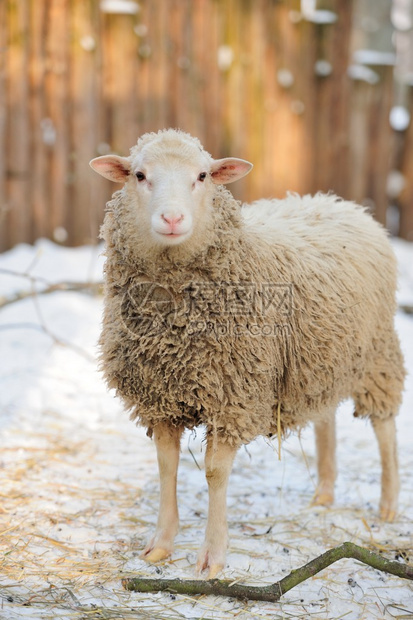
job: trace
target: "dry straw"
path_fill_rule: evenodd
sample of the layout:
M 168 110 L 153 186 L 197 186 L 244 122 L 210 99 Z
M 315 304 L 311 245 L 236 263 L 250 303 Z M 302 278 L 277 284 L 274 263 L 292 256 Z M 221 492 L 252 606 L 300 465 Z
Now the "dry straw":
M 126 593 L 121 586 L 121 578 L 163 575 L 192 577 L 197 545 L 204 522 L 201 515 L 185 521 L 173 560 L 154 568 L 138 562 L 138 570 L 132 569 L 153 526 L 158 502 L 158 490 L 155 467 L 152 478 L 140 489 L 131 475 L 120 478 L 95 442 L 72 439 L 73 435 L 57 430 L 34 433 L 21 429 L 2 451 L 3 466 L 0 470 L 2 512 L 0 516 L 0 596 L 4 604 L 0 616 L 9 619 L 29 617 L 26 612 L 41 613 L 42 618 L 106 619 L 127 618 L 161 618 L 165 620 L 188 617 L 182 613 L 182 605 L 193 605 L 192 618 L 245 620 L 251 617 L 251 603 L 224 603 L 217 597 L 172 597 L 168 595 L 142 595 Z M 230 557 L 243 559 L 233 564 L 240 566 L 229 575 L 232 582 L 265 585 L 272 582 L 277 575 L 254 575 L 252 563 L 273 562 L 275 554 L 290 570 L 317 554 L 308 546 L 315 541 L 326 548 L 347 539 L 394 557 L 395 553 L 409 555 L 409 541 L 399 537 L 396 550 L 393 540 L 376 540 L 375 532 L 363 514 L 350 509 L 321 511 L 316 519 L 312 513 L 251 518 L 249 504 L 237 500 L 234 490 L 236 509 L 230 510 Z M 279 605 L 254 606 L 254 619 L 313 617 L 293 597 Z M 332 597 L 346 601 L 349 595 L 342 587 L 341 568 L 334 566 L 317 578 L 325 601 Z M 329 604 L 323 601 L 316 611 L 321 618 Z M 363 617 L 365 603 L 361 599 L 354 602 Z M 186 466 L 195 468 L 191 457 L 186 455 Z M 351 532 L 346 523 L 359 523 Z M 181 487 L 180 493 L 192 495 L 190 491 Z

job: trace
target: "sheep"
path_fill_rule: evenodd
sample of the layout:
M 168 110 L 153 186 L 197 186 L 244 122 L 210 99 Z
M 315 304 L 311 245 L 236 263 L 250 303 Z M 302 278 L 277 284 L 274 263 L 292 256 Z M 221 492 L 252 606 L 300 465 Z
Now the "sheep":
M 156 444 L 160 482 L 160 500 L 156 530 L 141 556 L 151 564 L 170 557 L 178 527 L 176 484 L 182 430 L 206 426 L 205 468 L 209 497 L 205 538 L 197 558 L 197 572 L 211 580 L 225 565 L 228 540 L 226 498 L 229 475 L 237 449 L 259 435 L 279 437 L 314 421 L 317 453 L 318 483 L 314 504 L 331 505 L 336 474 L 334 413 L 341 400 L 353 398 L 356 416 L 369 417 L 377 437 L 382 466 L 380 517 L 390 521 L 395 518 L 399 488 L 395 420 L 400 404 L 405 372 L 398 338 L 394 329 L 396 262 L 385 231 L 362 207 L 329 194 L 305 195 L 288 194 L 284 200 L 266 200 L 240 205 L 223 185 L 244 177 L 253 165 L 236 157 L 214 160 L 197 139 L 179 130 L 168 129 L 143 135 L 127 156 L 107 155 L 91 160 L 91 167 L 105 178 L 125 185 L 109 200 L 101 233 L 106 245 L 104 318 L 100 340 L 101 364 L 108 387 L 114 388 L 135 421 L 146 427 Z

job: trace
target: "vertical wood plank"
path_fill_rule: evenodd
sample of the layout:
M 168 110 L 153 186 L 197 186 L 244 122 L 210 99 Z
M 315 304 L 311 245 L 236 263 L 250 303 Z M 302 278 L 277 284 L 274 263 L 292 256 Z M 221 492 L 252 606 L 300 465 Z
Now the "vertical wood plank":
M 352 110 L 350 121 L 349 139 L 350 149 L 350 184 L 349 193 L 352 199 L 359 203 L 363 203 L 366 197 L 367 193 L 366 181 L 367 177 L 367 159 L 366 154 L 368 150 L 369 135 L 368 134 L 368 116 L 374 89 L 377 87 L 360 81 L 355 81 L 352 87 L 352 98 L 351 102 Z
M 7 108 L 6 89 L 7 39 L 7 7 L 5 2 L 1 2 L 0 5 L 0 252 L 8 248 L 7 231 L 7 219 L 6 186 L 5 182 L 6 174 L 6 124 L 7 120 L 6 113 Z
M 28 23 L 28 1 L 9 0 L 7 6 L 8 10 L 7 75 L 7 124 L 6 128 L 7 160 L 6 178 L 7 206 L 6 220 L 8 229 L 8 243 L 10 247 L 23 240 L 30 241 L 32 237 L 28 187 L 29 169 L 29 123 L 27 102 L 28 98 Z
M 263 18 L 267 16 L 264 8 L 265 0 L 259 0 L 258 4 L 255 1 L 248 6 L 248 14 L 244 16 L 250 19 L 250 58 L 249 87 L 250 109 L 246 120 L 249 134 L 249 149 L 251 160 L 256 164 L 254 176 L 249 179 L 253 193 L 252 197 L 258 197 L 266 194 L 266 184 L 264 156 L 264 122 L 265 118 L 264 107 L 264 89 L 263 78 L 265 37 L 263 29 Z
M 168 75 L 172 70 L 172 65 L 171 61 L 172 55 L 172 49 L 170 37 L 169 26 L 170 11 L 167 3 L 162 2 L 158 5 L 157 18 L 157 34 L 155 42 L 155 49 L 152 63 L 152 67 L 156 66 L 157 70 L 155 74 L 156 83 L 154 85 L 156 88 L 157 114 L 157 125 L 156 129 L 162 129 L 167 127 L 168 111 L 168 101 L 171 93 L 168 88 Z
M 397 141 L 402 143 L 400 158 L 398 166 L 404 177 L 405 185 L 399 197 L 398 205 L 400 212 L 400 220 L 399 235 L 403 238 L 409 241 L 413 241 L 413 120 L 411 121 L 407 130 L 397 136 Z M 411 119 L 413 118 L 413 89 L 410 87 L 408 105 Z
M 189 65 L 185 66 L 185 58 L 181 60 L 181 71 L 188 71 L 191 87 L 191 98 L 193 109 L 193 118 L 192 131 L 203 141 L 206 137 L 207 103 L 208 99 L 211 95 L 207 89 L 207 81 L 208 67 L 210 60 L 215 58 L 214 49 L 209 49 L 206 44 L 208 34 L 213 25 L 208 20 L 208 7 L 210 3 L 206 0 L 201 0 L 190 3 L 190 35 L 188 43 L 188 48 L 187 57 Z
M 219 6 L 217 2 L 210 2 L 210 0 L 205 0 L 201 3 L 200 10 L 200 15 L 198 18 L 202 28 L 202 20 L 204 23 L 203 30 L 205 37 L 205 42 L 202 54 L 196 64 L 196 69 L 202 78 L 205 84 L 203 101 L 204 119 L 204 136 L 206 148 L 218 159 L 221 134 L 221 110 L 222 102 L 221 85 L 217 62 L 218 48 L 220 44 L 219 11 Z
M 35 0 L 30 0 L 30 50 L 29 67 L 30 93 L 28 104 L 30 115 L 30 157 L 31 161 L 30 172 L 30 195 L 31 199 L 30 206 L 32 212 L 33 228 L 33 239 L 53 233 L 49 225 L 49 191 L 50 183 L 48 179 L 48 147 L 45 143 L 43 132 L 48 130 L 44 123 L 47 117 L 45 105 L 45 78 L 46 66 L 45 45 L 48 35 L 49 21 L 47 17 L 47 7 L 45 2 L 40 3 Z
M 137 70 L 137 87 L 136 85 L 137 107 L 138 136 L 150 129 L 153 109 L 150 90 L 151 82 L 151 66 L 152 44 L 152 9 L 152 5 L 156 4 L 157 0 L 151 3 L 145 2 L 141 3 L 141 9 L 138 18 L 137 24 L 138 32 L 136 68 Z
M 395 150 L 393 140 L 392 130 L 389 121 L 389 117 L 393 95 L 393 72 L 392 67 L 381 67 L 381 77 L 380 88 L 375 87 L 373 91 L 373 98 L 368 117 L 369 145 L 367 155 L 367 197 L 372 203 L 373 216 L 385 226 L 388 203 L 386 188 L 389 171 L 393 168 Z
M 101 52 L 99 4 L 95 2 L 77 0 L 72 4 L 70 25 L 71 37 L 70 113 L 70 161 L 71 165 L 70 182 L 70 207 L 66 219 L 70 242 L 75 244 L 96 243 L 105 202 L 109 196 L 108 184 L 102 183 L 92 172 L 88 164 L 91 159 L 100 154 L 99 150 L 109 139 L 103 120 L 104 109 L 101 99 L 101 71 L 102 63 Z
M 49 208 L 49 235 L 54 236 L 56 229 L 66 229 L 68 214 L 69 137 L 69 53 L 69 0 L 49 0 L 47 18 L 49 22 L 46 45 L 46 73 L 45 77 L 46 99 L 45 108 L 47 117 L 42 120 L 43 141 L 48 145 L 48 163 L 47 182 L 49 186 L 50 197 Z
M 353 0 L 337 0 L 333 3 L 329 3 L 324 7 L 336 12 L 337 20 L 334 24 L 314 25 L 315 34 L 317 39 L 317 46 L 315 62 L 326 61 L 331 65 L 331 74 L 325 76 L 316 74 L 314 65 L 312 68 L 313 84 L 316 98 L 315 105 L 316 112 L 313 141 L 314 145 L 314 191 L 333 191 L 346 198 L 350 198 L 349 185 L 349 119 L 351 111 L 351 82 L 347 74 L 347 69 L 350 63 L 350 42 L 351 36 Z
M 110 100 L 111 116 L 111 130 L 112 134 L 111 145 L 117 153 L 128 154 L 129 149 L 135 141 L 138 133 L 137 94 L 137 85 L 136 72 L 138 48 L 138 39 L 134 31 L 137 21 L 136 15 L 118 14 L 109 14 L 105 16 L 107 31 L 107 60 L 109 69 L 108 76 L 108 89 L 106 93 Z
M 306 133 L 313 123 L 311 115 L 313 108 L 310 97 L 311 93 L 308 87 L 308 65 L 311 67 L 312 41 L 307 24 L 291 19 L 291 13 L 293 9 L 298 13 L 299 3 L 285 4 L 273 4 L 273 20 L 266 19 L 268 47 L 266 51 L 267 69 L 265 80 L 265 92 L 262 113 L 264 117 L 264 175 L 262 179 L 262 191 L 266 196 L 283 197 L 288 190 L 301 191 L 310 172 L 309 167 L 307 144 L 311 139 Z
M 139 65 L 139 77 L 138 88 L 140 121 L 139 126 L 139 135 L 148 131 L 153 131 L 156 129 L 158 104 L 156 92 L 158 50 L 156 50 L 157 33 L 158 31 L 159 12 L 162 2 L 159 0 L 153 0 L 150 2 L 144 2 L 141 6 L 141 23 L 147 28 L 147 34 L 143 36 L 138 47 Z M 169 9 L 170 5 L 168 0 L 167 4 Z
M 392 100 L 392 70 L 380 69 L 381 81 L 376 85 L 351 81 L 347 77 L 354 0 L 319 0 L 317 7 L 337 12 L 336 24 L 319 26 L 299 18 L 300 0 L 138 0 L 139 10 L 136 15 L 101 13 L 99 0 L 3 0 L 0 4 L 0 208 L 10 207 L 0 224 L 0 249 L 44 235 L 52 237 L 57 227 L 68 230 L 68 244 L 95 241 L 104 203 L 116 187 L 94 176 L 88 167 L 89 158 L 110 151 L 126 154 L 139 135 L 171 125 L 197 135 L 215 157 L 231 155 L 250 159 L 256 165 L 252 174 L 231 187 L 238 199 L 249 200 L 264 196 L 283 196 L 288 189 L 302 193 L 330 189 L 344 197 L 374 203 L 377 218 L 384 222 L 387 208 L 385 185 L 389 169 L 395 165 L 406 177 L 406 187 L 400 198 L 403 234 L 410 235 L 413 220 L 411 130 L 400 136 L 402 157 L 395 163 L 398 152 L 387 120 Z M 316 60 L 327 60 L 333 69 L 329 76 L 315 75 Z M 219 66 L 218 55 L 228 53 L 228 64 Z M 285 72 L 293 78 L 288 85 L 279 75 Z
M 386 224 L 386 215 L 388 203 L 386 188 L 388 174 L 394 164 L 395 147 L 389 122 L 389 114 L 391 106 L 393 87 L 392 71 L 388 67 L 376 68 L 380 75 L 380 80 L 378 84 L 372 85 L 362 82 L 355 82 L 352 89 L 350 128 L 349 179 L 349 189 L 346 193 L 342 192 L 345 197 L 355 200 L 370 207 L 373 214 L 382 224 Z

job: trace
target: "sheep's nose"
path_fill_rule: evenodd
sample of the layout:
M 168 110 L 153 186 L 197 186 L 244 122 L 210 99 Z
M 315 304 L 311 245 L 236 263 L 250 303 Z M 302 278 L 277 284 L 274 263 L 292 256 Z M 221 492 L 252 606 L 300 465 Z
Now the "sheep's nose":
M 179 216 L 174 217 L 165 215 L 166 214 L 161 214 L 162 219 L 166 222 L 172 227 L 179 223 L 184 219 L 184 215 L 182 214 Z

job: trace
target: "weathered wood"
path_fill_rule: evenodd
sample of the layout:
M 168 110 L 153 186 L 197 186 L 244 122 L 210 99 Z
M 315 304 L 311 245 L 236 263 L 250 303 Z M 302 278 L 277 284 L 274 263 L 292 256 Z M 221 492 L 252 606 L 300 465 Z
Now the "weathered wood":
M 136 104 L 138 83 L 138 75 L 136 69 L 138 50 L 138 40 L 134 30 L 136 23 L 136 16 L 125 14 L 114 14 L 106 16 L 108 52 L 107 59 L 110 66 L 110 83 L 111 119 L 111 147 L 117 152 L 128 154 L 129 149 L 135 142 L 140 133 L 136 115 L 137 108 Z
M 20 241 L 32 241 L 41 235 L 51 237 L 60 228 L 67 231 L 69 245 L 95 240 L 106 202 L 115 187 L 92 174 L 87 165 L 90 158 L 111 150 L 125 155 L 140 134 L 171 126 L 196 134 L 215 157 L 232 155 L 251 160 L 255 165 L 253 173 L 231 187 L 238 200 L 251 200 L 264 196 L 283 197 L 288 189 L 302 193 L 329 190 L 375 207 L 375 216 L 384 223 L 387 209 L 386 178 L 394 165 L 403 172 L 407 184 L 400 197 L 402 236 L 413 237 L 413 185 L 412 128 L 394 138 L 387 118 L 392 100 L 392 68 L 379 68 L 381 80 L 375 85 L 350 80 L 346 70 L 351 61 L 352 8 L 360 5 L 359 0 L 318 0 L 317 7 L 336 12 L 336 23 L 320 25 L 302 18 L 299 0 L 139 0 L 136 14 L 102 13 L 100 0 L 5 0 L 0 3 L 0 210 L 8 209 L 0 224 L 0 251 Z M 325 76 L 315 75 L 315 64 L 319 59 L 329 62 L 333 71 Z M 388 5 L 382 1 L 378 19 L 387 21 Z
M 282 198 L 288 190 L 302 193 L 310 191 L 313 174 L 314 149 L 312 144 L 313 128 L 315 122 L 313 96 L 313 70 L 314 46 L 313 27 L 299 16 L 300 2 L 295 2 L 290 5 L 286 3 L 278 6 L 271 25 L 272 37 L 272 46 L 274 50 L 274 64 L 269 64 L 267 83 L 273 73 L 274 87 L 272 104 L 274 109 L 270 133 L 265 129 L 268 144 L 272 145 L 267 157 L 272 163 L 272 169 L 266 178 L 271 179 L 275 186 L 271 192 L 268 187 L 266 194 Z
M 70 207 L 65 220 L 70 242 L 75 244 L 92 243 L 96 242 L 103 213 L 104 202 L 108 199 L 111 188 L 105 183 L 100 183 L 88 166 L 89 160 L 100 154 L 98 146 L 109 141 L 108 132 L 103 125 L 103 117 L 104 109 L 101 105 L 102 75 L 102 53 L 100 39 L 100 13 L 95 3 L 85 2 L 86 3 L 75 2 L 70 14 L 71 20 L 70 25 L 71 35 L 70 58 L 71 71 L 70 80 L 70 160 L 69 195 Z
M 5 182 L 6 174 L 6 104 L 6 52 L 7 30 L 6 18 L 7 16 L 7 7 L 5 1 L 0 4 L 0 249 L 9 246 L 6 237 L 7 226 L 6 215 L 6 186 Z
M 31 220 L 31 212 L 29 206 L 29 119 L 27 102 L 28 98 L 28 24 L 29 20 L 28 3 L 15 0 L 9 0 L 7 4 L 8 12 L 7 16 L 8 34 L 7 40 L 6 79 L 7 96 L 6 117 L 6 129 L 4 137 L 6 146 L 6 181 L 7 203 L 6 221 L 7 231 L 7 241 L 10 247 L 21 240 L 32 241 Z
M 139 125 L 139 134 L 148 131 L 155 131 L 164 127 L 160 118 L 161 99 L 165 86 L 162 81 L 164 74 L 162 63 L 164 62 L 165 42 L 162 38 L 163 28 L 165 24 L 165 9 L 170 11 L 166 17 L 169 27 L 173 24 L 174 12 L 171 0 L 164 4 L 159 0 L 142 4 L 142 17 L 141 24 L 146 27 L 147 34 L 142 37 L 138 49 L 138 92 L 139 100 L 138 111 L 140 120 Z M 175 83 L 167 96 L 173 97 L 177 87 Z
M 350 164 L 349 191 L 347 197 L 370 207 L 374 215 L 382 224 L 386 224 L 386 214 L 388 202 L 386 188 L 388 174 L 394 164 L 394 143 L 391 128 L 388 121 L 392 98 L 392 72 L 388 67 L 374 68 L 380 76 L 380 82 L 374 85 L 362 82 L 357 82 L 353 85 L 352 106 L 352 113 L 350 119 Z
M 46 60 L 46 71 L 45 78 L 46 100 L 45 104 L 46 118 L 42 120 L 43 126 L 43 140 L 48 148 L 48 165 L 46 181 L 49 187 L 49 212 L 48 216 L 51 235 L 59 228 L 65 229 L 67 225 L 68 209 L 68 183 L 70 148 L 69 133 L 69 32 L 68 23 L 70 23 L 69 0 L 50 0 L 46 17 L 47 21 Z
M 50 147 L 46 143 L 47 121 L 45 83 L 46 67 L 46 52 L 45 47 L 48 24 L 46 3 L 36 3 L 35 0 L 30 1 L 30 49 L 29 68 L 30 92 L 29 103 L 31 143 L 30 150 L 30 184 L 31 208 L 33 216 L 33 240 L 43 236 L 49 236 L 53 233 L 49 218 L 50 198 L 49 190 L 50 186 L 48 162 L 48 152 Z
M 312 141 L 314 150 L 313 191 L 332 191 L 345 198 L 351 198 L 351 178 L 349 164 L 352 144 L 349 139 L 349 126 L 351 110 L 351 81 L 347 74 L 347 69 L 351 61 L 351 29 L 354 0 L 331 0 L 323 2 L 323 8 L 331 11 L 337 15 L 336 24 L 313 24 L 314 34 L 316 41 L 314 64 L 312 68 L 315 98 L 315 120 Z M 324 66 L 325 75 L 323 75 L 323 62 L 328 64 Z M 330 64 L 331 74 L 327 72 Z
M 372 207 L 375 218 L 384 225 L 386 224 L 386 216 L 388 204 L 387 191 L 387 180 L 389 172 L 394 167 L 394 156 L 393 133 L 389 121 L 389 117 L 393 99 L 393 67 L 382 67 L 380 71 L 381 81 L 381 87 L 373 90 L 374 97 L 369 113 L 369 147 L 367 153 L 367 200 L 372 200 Z
M 409 126 L 405 132 L 398 132 L 397 140 L 400 145 L 400 160 L 397 167 L 403 175 L 405 184 L 398 199 L 398 203 L 400 214 L 400 220 L 399 235 L 406 240 L 413 241 L 413 89 L 410 88 L 408 105 L 411 118 Z

